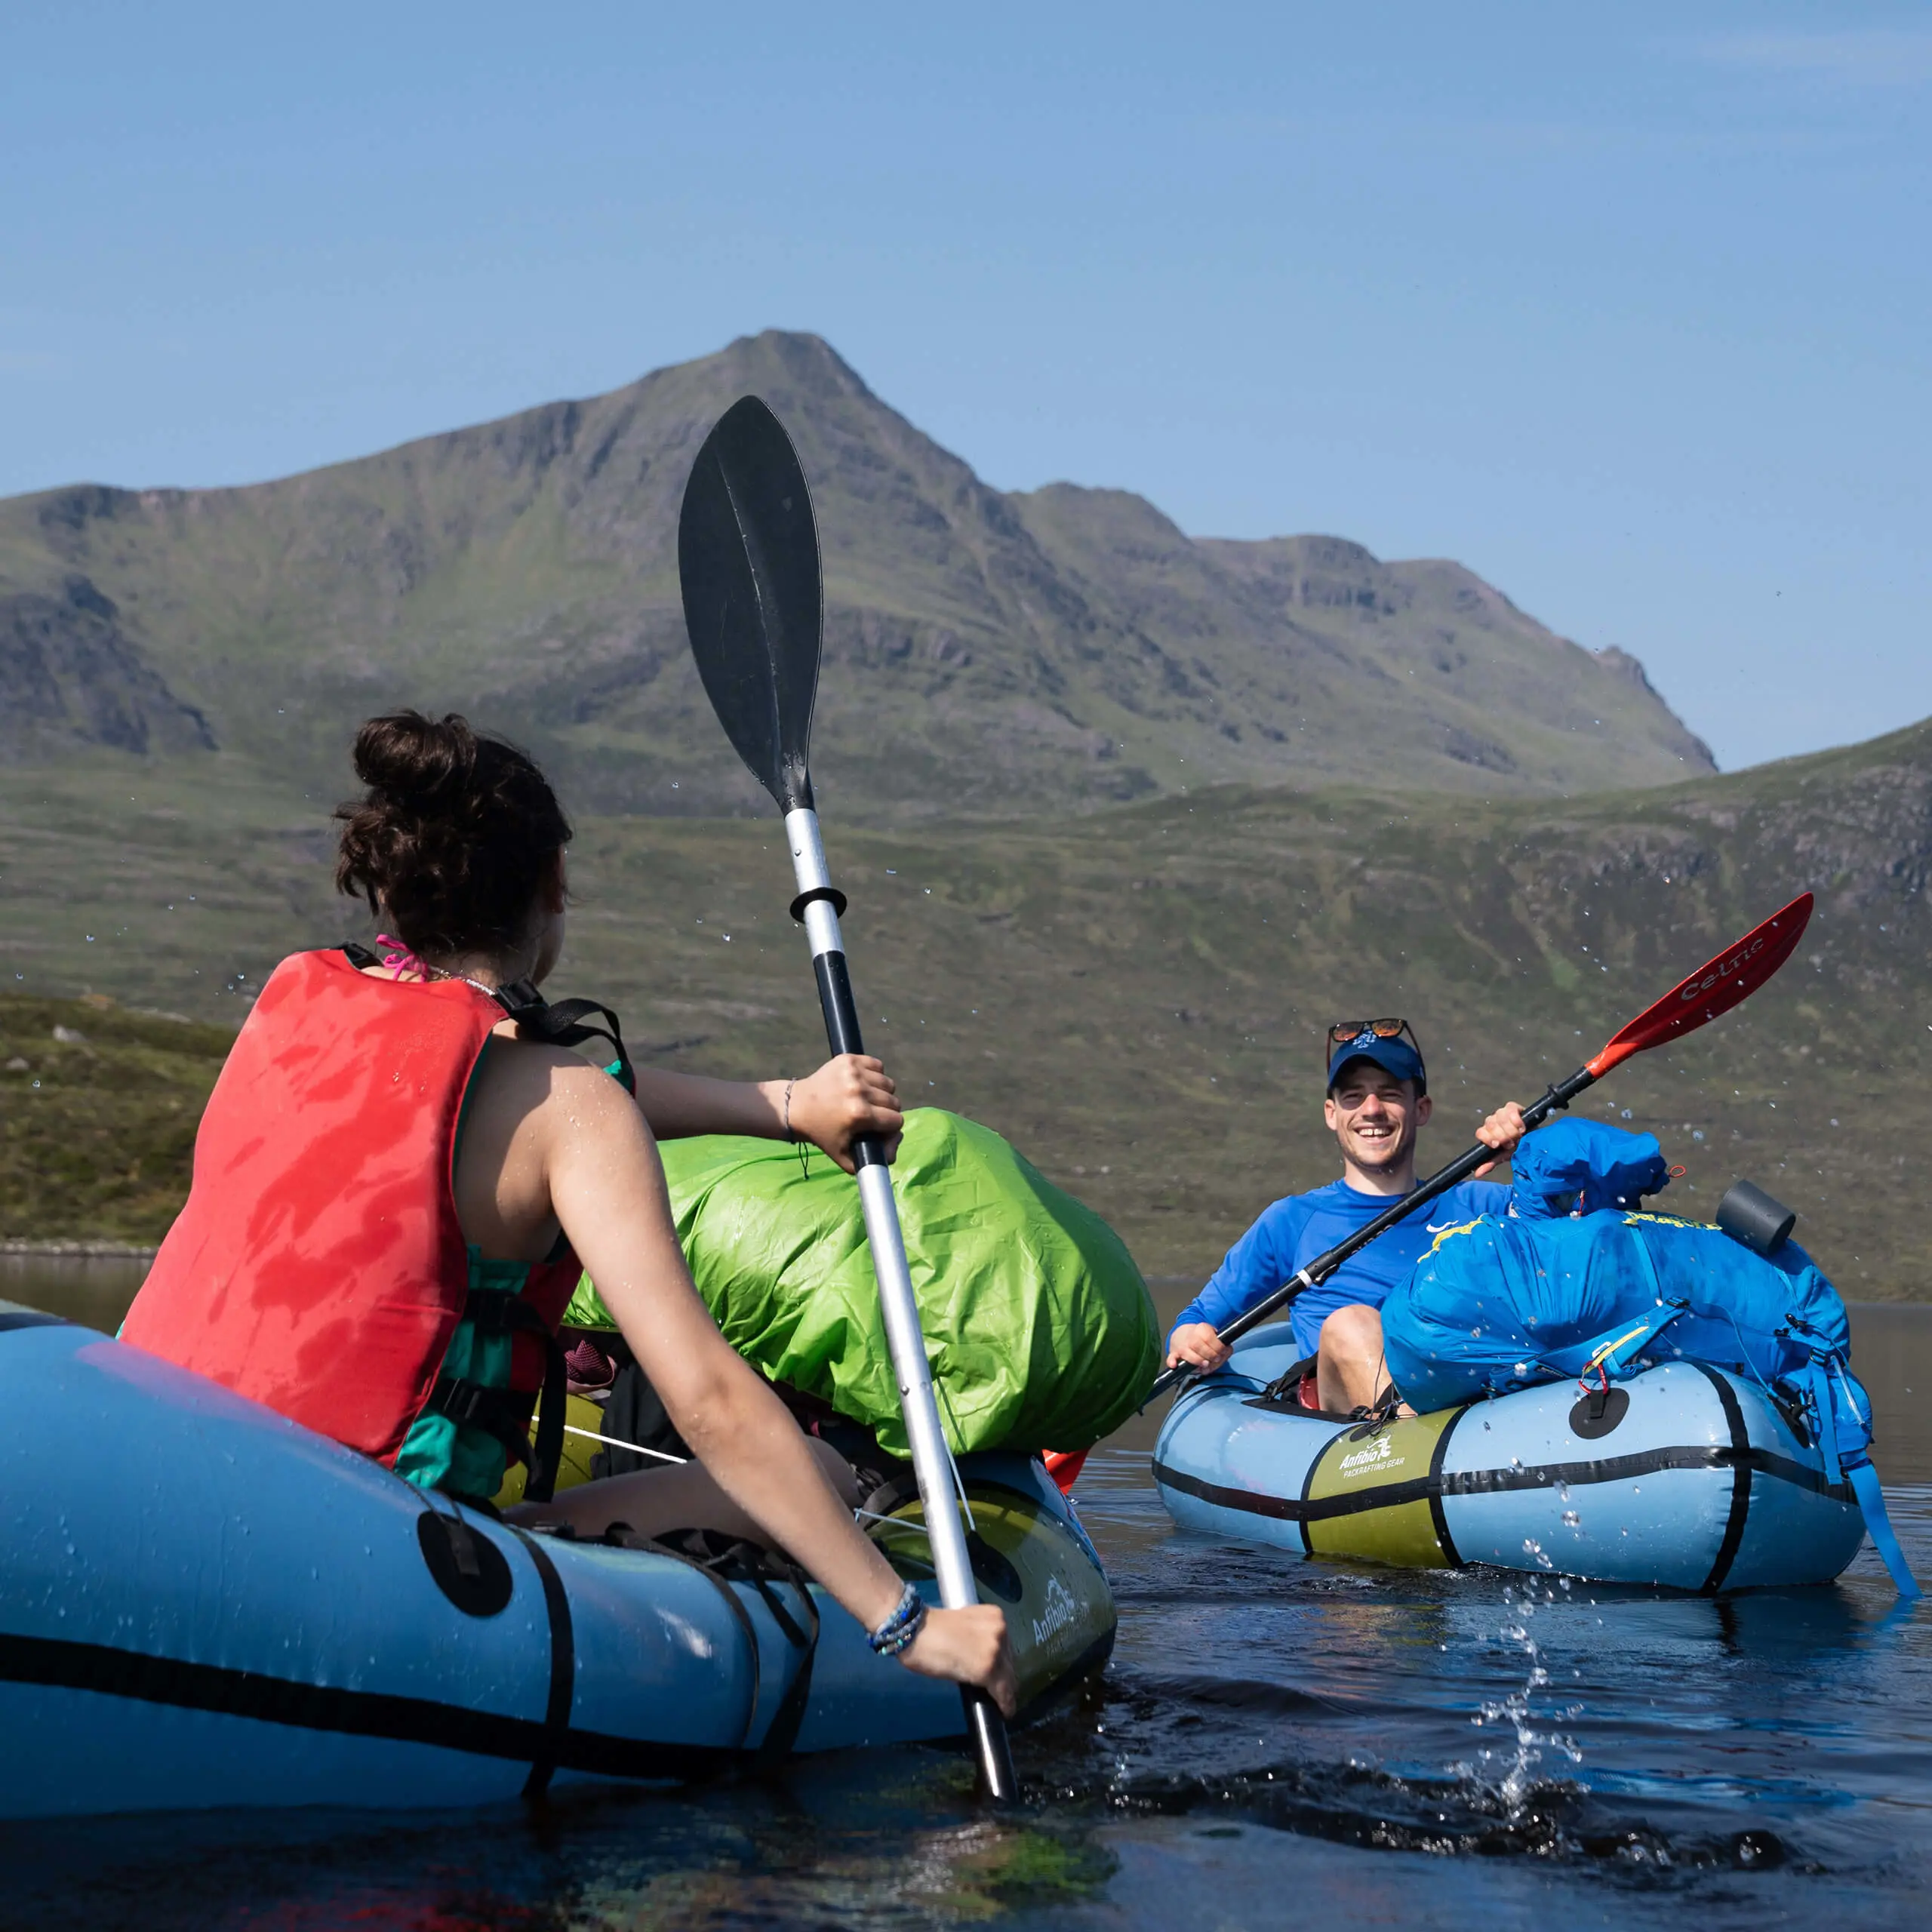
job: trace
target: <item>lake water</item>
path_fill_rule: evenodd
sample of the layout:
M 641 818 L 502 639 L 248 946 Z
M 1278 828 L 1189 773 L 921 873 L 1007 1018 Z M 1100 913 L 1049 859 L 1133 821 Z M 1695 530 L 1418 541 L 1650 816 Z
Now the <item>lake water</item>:
M 981 1811 L 961 1762 L 919 1751 L 802 1762 L 774 1785 L 570 1800 L 546 1810 L 383 1819 L 334 1814 L 131 1820 L 0 1831 L 0 1923 L 11 1927 L 275 1928 L 275 1932 L 466 1932 L 466 1928 L 980 1926 L 1152 1928 L 1273 1927 L 1306 1918 L 1357 1927 L 1770 1926 L 1812 1921 L 1872 1927 L 1932 1924 L 1932 1609 L 1903 1610 L 1869 1549 L 1834 1587 L 1709 1601 L 1543 1584 L 1486 1573 L 1379 1572 L 1245 1550 L 1175 1532 L 1149 1484 L 1150 1416 L 1093 1456 L 1076 1494 L 1115 1583 L 1122 1622 L 1115 1662 L 1078 1708 L 1016 1740 L 1028 1801 L 1011 1818 Z M 1932 1389 L 1932 1309 L 1855 1309 L 1854 1356 L 1878 1407 L 1878 1459 L 1904 1544 L 1921 1576 L 1932 1580 L 1932 1429 L 1914 1389 Z M 0 1293 L 111 1327 L 140 1275 L 137 1264 L 0 1258 Z

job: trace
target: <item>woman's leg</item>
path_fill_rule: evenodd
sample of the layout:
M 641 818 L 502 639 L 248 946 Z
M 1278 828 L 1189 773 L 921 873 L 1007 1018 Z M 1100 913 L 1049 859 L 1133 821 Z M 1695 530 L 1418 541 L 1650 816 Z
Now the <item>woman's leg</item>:
M 684 1529 L 704 1529 L 763 1544 L 770 1540 L 694 1460 L 685 1464 L 604 1478 L 566 1489 L 549 1503 L 522 1503 L 506 1510 L 506 1520 L 520 1524 L 566 1522 L 583 1538 L 601 1537 L 612 1524 L 623 1524 L 638 1536 L 651 1539 Z M 862 1500 L 852 1466 L 820 1440 L 807 1438 L 835 1494 L 855 1509 Z

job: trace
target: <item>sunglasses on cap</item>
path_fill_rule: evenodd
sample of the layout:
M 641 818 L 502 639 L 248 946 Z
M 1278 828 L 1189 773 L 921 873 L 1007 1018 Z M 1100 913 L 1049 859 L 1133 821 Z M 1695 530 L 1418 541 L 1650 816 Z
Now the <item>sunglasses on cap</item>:
M 1392 1039 L 1406 1034 L 1420 1055 L 1420 1044 L 1405 1018 L 1385 1017 L 1370 1020 L 1337 1022 L 1331 1025 L 1327 1032 L 1328 1052 L 1331 1055 L 1335 1049 L 1368 1037 L 1380 1040 Z
M 1400 1043 L 1404 1035 L 1407 1038 L 1401 1052 L 1414 1057 L 1413 1078 L 1418 1095 L 1426 1091 L 1426 1074 L 1419 1041 L 1406 1020 L 1393 1017 L 1368 1020 L 1337 1022 L 1328 1029 L 1324 1059 L 1331 1080 L 1336 1071 L 1346 1062 L 1350 1048 L 1376 1059 L 1373 1048 L 1387 1043 Z M 1403 1072 L 1398 1061 L 1395 1072 Z

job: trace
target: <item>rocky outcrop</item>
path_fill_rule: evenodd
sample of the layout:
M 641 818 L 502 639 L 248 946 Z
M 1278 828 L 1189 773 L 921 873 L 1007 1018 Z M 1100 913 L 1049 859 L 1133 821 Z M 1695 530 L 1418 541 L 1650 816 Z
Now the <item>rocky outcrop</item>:
M 123 629 L 115 605 L 85 575 L 71 574 L 55 595 L 0 589 L 0 749 L 15 755 L 85 743 L 133 753 L 205 752 L 215 749 L 214 735 L 202 712 L 177 697 Z

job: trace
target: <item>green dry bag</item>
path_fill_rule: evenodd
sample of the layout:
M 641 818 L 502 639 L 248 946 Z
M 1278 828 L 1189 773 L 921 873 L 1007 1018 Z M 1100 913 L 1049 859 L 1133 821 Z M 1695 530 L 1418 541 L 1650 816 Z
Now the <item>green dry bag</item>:
M 1118 1426 L 1143 1398 L 1158 1367 L 1161 1337 L 1149 1291 L 1125 1244 L 1096 1214 L 1049 1182 L 992 1130 L 939 1109 L 910 1111 L 893 1177 L 942 1420 L 954 1449 L 1081 1449 Z M 661 1143 L 676 1226 L 696 1284 L 728 1341 L 764 1374 L 820 1398 L 872 1429 L 888 1454 L 908 1454 L 856 1183 L 819 1152 L 749 1137 L 702 1137 Z M 586 1275 L 564 1319 L 580 1328 L 615 1327 Z

